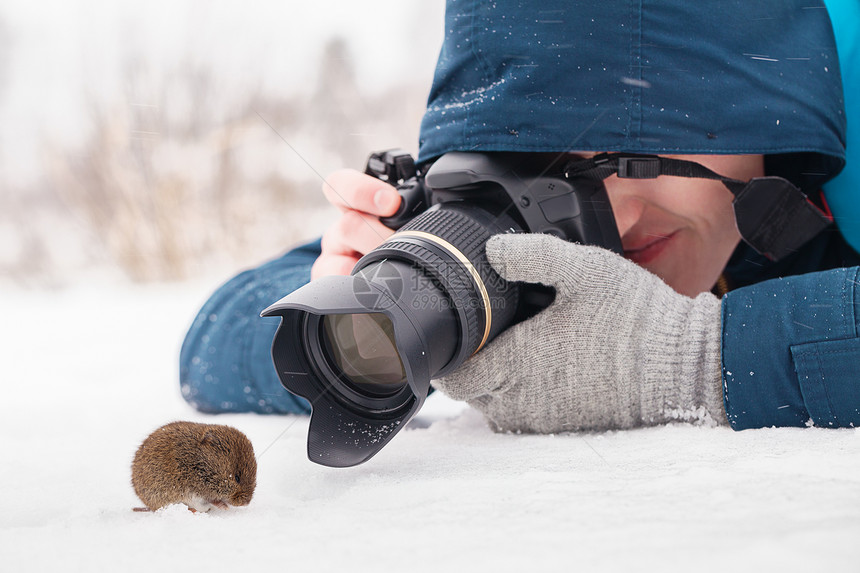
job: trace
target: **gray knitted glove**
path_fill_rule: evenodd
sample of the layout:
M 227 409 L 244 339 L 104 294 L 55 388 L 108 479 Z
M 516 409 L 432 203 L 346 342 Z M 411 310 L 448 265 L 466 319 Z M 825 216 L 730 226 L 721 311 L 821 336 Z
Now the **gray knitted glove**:
M 693 299 L 676 293 L 658 277 L 606 249 L 573 244 L 548 235 L 514 234 L 493 236 L 485 247 L 490 264 L 507 280 L 548 283 L 558 291 L 554 303 L 534 317 L 508 329 L 452 374 L 433 383 L 451 398 L 466 401 L 483 413 L 494 430 L 549 433 L 570 430 L 608 430 L 658 424 L 673 420 L 727 422 L 722 395 L 720 344 L 720 300 L 707 292 Z

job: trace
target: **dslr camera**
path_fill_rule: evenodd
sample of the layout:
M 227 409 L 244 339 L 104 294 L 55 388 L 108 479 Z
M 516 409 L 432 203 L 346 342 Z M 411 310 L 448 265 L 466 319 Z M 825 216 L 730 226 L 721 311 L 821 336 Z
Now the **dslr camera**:
M 280 316 L 282 320 L 273 342 L 272 357 L 280 380 L 287 390 L 308 400 L 312 407 L 308 440 L 308 459 L 327 466 L 346 467 L 361 464 L 380 451 L 417 412 L 430 392 L 430 380 L 450 373 L 506 328 L 548 306 L 554 295 L 549 287 L 504 281 L 486 261 L 485 242 L 497 233 L 549 233 L 571 241 L 598 245 L 621 253 L 621 242 L 602 178 L 570 175 L 564 162 L 570 155 L 548 154 L 450 152 L 420 170 L 408 153 L 396 149 L 370 155 L 365 172 L 396 186 L 402 198 L 398 213 L 381 221 L 397 232 L 357 262 L 350 276 L 329 276 L 308 283 L 263 311 L 262 316 Z
M 572 154 L 450 152 L 419 169 L 409 154 L 396 150 L 371 155 L 365 171 L 396 186 L 403 200 L 397 214 L 381 221 L 398 231 L 357 262 L 350 276 L 330 276 L 309 283 L 263 311 L 263 316 L 283 317 L 271 348 L 274 363 L 283 386 L 312 403 L 308 442 L 308 458 L 323 465 L 342 467 L 360 464 L 376 454 L 420 409 L 430 390 L 430 380 L 450 373 L 505 329 L 551 304 L 553 290 L 541 285 L 506 282 L 486 261 L 485 244 L 492 235 L 500 233 L 549 233 L 570 241 L 595 245 L 622 253 L 621 241 L 603 180 L 613 174 L 621 178 L 650 179 L 665 175 L 720 181 L 734 196 L 733 205 L 738 231 L 748 244 L 767 259 L 778 260 L 793 253 L 833 221 L 790 181 L 773 175 L 740 181 L 718 174 L 696 162 L 634 153 L 602 153 L 586 159 Z

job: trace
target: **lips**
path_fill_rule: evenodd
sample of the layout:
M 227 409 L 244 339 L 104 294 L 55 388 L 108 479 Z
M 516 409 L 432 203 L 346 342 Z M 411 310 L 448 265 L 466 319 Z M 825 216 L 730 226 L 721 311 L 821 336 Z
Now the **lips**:
M 624 254 L 626 258 L 640 265 L 645 265 L 653 261 L 660 256 L 671 243 L 677 232 L 670 232 L 672 233 L 660 234 L 654 233 L 635 239 L 623 241 L 624 245 Z

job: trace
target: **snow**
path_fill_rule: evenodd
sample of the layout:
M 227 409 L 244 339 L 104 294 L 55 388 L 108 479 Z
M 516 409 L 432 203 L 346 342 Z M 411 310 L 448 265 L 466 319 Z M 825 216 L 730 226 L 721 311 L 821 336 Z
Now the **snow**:
M 412 428 L 406 428 L 369 463 L 350 469 L 324 468 L 306 460 L 306 418 L 197 414 L 180 398 L 176 362 L 184 330 L 216 281 L 191 284 L 138 287 L 102 282 L 63 291 L 0 291 L 0 346 L 3 358 L 4 395 L 0 405 L 0 486 L 5 495 L 0 513 L 0 554 L 6 571 L 167 571 L 197 569 L 212 572 L 275 568 L 286 571 L 375 570 L 440 571 L 452 570 L 747 571 L 857 570 L 860 527 L 860 435 L 857 430 L 780 429 L 734 432 L 729 429 L 678 424 L 634 431 L 546 436 L 493 434 L 476 412 L 435 393 Z M 177 505 L 152 514 L 131 512 L 139 504 L 130 485 L 130 461 L 139 442 L 157 426 L 176 419 L 232 424 L 250 436 L 259 457 L 258 489 L 249 507 L 196 515 Z

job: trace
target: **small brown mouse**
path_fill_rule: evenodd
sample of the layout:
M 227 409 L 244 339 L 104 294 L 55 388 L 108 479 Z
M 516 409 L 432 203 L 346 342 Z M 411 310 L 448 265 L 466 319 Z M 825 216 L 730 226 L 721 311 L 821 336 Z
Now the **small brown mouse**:
M 162 426 L 149 435 L 139 447 L 132 463 L 132 484 L 136 493 L 149 510 L 153 511 L 170 504 L 183 503 L 191 510 L 207 512 L 214 507 L 226 509 L 230 506 L 243 506 L 249 503 L 255 490 L 257 466 L 252 444 L 242 432 L 230 426 L 177 421 Z

